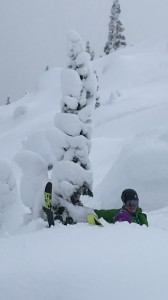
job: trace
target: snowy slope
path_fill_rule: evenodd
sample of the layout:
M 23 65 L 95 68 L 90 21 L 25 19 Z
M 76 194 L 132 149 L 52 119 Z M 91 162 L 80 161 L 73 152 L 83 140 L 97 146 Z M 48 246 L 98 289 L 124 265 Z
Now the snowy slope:
M 167 82 L 168 74 L 167 42 L 164 40 L 155 40 L 150 43 L 144 43 L 115 55 L 111 58 L 110 65 L 107 57 L 99 65 L 99 71 L 103 76 L 101 77 L 103 88 L 101 97 L 104 101 L 104 107 L 95 113 L 95 124 L 94 135 L 96 138 L 102 135 L 105 137 L 116 141 L 114 149 L 114 155 L 116 155 L 116 144 L 121 145 L 121 140 L 124 146 L 118 148 L 118 158 L 115 157 L 115 162 L 108 174 L 98 187 L 96 196 L 100 199 L 102 205 L 109 207 L 118 205 L 118 200 L 121 190 L 127 186 L 132 186 L 139 191 L 140 196 L 142 199 L 142 205 L 147 211 L 167 206 L 168 201 L 167 198 L 167 182 L 168 174 L 167 170 L 168 156 L 168 125 L 167 116 L 168 104 L 167 100 L 168 88 Z M 107 192 L 103 197 L 105 189 Z
M 104 299 L 107 294 L 109 298 L 128 299 L 159 300 L 167 299 L 168 293 L 167 279 L 168 275 L 167 257 L 168 247 L 167 235 L 168 231 L 168 191 L 167 187 L 168 171 L 168 121 L 167 117 L 168 103 L 167 95 L 168 91 L 168 55 L 167 41 L 163 39 L 141 44 L 95 61 L 94 66 L 99 75 L 102 106 L 94 112 L 94 121 L 92 151 L 90 156 L 94 175 L 94 192 L 95 196 L 93 200 L 84 199 L 85 205 L 93 207 L 121 207 L 120 195 L 123 188 L 131 187 L 137 189 L 142 207 L 148 212 L 150 228 L 140 227 L 135 224 L 120 224 L 110 225 L 103 221 L 104 228 L 93 227 L 83 223 L 73 226 L 65 226 L 58 224 L 53 229 L 47 229 L 45 222 L 39 219 L 23 226 L 22 216 L 25 210 L 19 198 L 6 213 L 6 221 L 0 232 L 1 243 L 0 252 L 0 285 L 1 299 L 5 300 L 22 299 L 34 300 L 61 299 Z M 38 83 L 36 90 L 14 104 L 0 108 L 0 159 L 9 159 L 19 187 L 21 172 L 13 159 L 23 146 L 27 138 L 33 133 L 39 133 L 52 127 L 55 114 L 59 111 L 61 94 L 60 83 L 60 69 L 51 69 L 42 76 Z

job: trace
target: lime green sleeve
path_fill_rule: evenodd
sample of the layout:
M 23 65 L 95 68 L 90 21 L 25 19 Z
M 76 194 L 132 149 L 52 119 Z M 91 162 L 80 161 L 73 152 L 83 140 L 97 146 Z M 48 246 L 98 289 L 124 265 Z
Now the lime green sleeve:
M 95 209 L 94 211 L 100 220 L 100 218 L 102 218 L 109 223 L 114 223 L 114 216 L 118 213 L 119 209 L 103 210 L 99 210 Z

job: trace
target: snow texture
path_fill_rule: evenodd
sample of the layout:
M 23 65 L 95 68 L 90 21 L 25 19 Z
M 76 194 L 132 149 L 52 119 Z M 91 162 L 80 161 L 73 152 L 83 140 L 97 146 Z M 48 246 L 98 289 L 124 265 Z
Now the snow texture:
M 79 35 L 76 31 L 72 30 L 70 30 L 67 37 L 67 49 L 68 55 L 70 59 L 70 61 L 68 65 L 72 66 L 72 68 L 76 67 L 76 65 L 75 60 L 80 53 L 84 51 L 84 43 Z
M 168 106 L 168 88 L 167 81 L 168 75 L 167 36 L 162 39 L 154 39 L 109 55 L 92 62 L 100 80 L 101 107 L 93 112 L 94 127 L 90 156 L 94 177 L 94 200 L 82 196 L 82 201 L 86 207 L 75 207 L 70 203 L 63 200 L 76 221 L 84 221 L 73 226 L 64 226 L 57 221 L 54 228 L 47 229 L 47 222 L 39 217 L 39 208 L 44 202 L 44 184 L 48 181 L 47 162 L 47 154 L 52 153 L 56 162 L 51 175 L 54 189 L 53 200 L 58 201 L 56 193 L 64 191 L 66 197 L 85 180 L 90 184 L 93 179 L 89 170 L 86 177 L 77 164 L 72 169 L 68 160 L 60 161 L 69 147 L 76 149 L 78 135 L 72 135 L 72 144 L 69 138 L 65 138 L 65 133 L 54 127 L 54 115 L 59 112 L 61 95 L 60 70 L 56 69 L 46 72 L 39 81 L 38 89 L 20 100 L 0 108 L 0 212 L 0 283 L 1 299 L 6 300 L 37 299 L 44 300 L 48 299 L 101 300 L 108 294 L 117 299 L 134 299 L 153 300 L 167 299 L 168 291 L 168 262 L 167 258 L 168 248 L 168 190 L 167 186 L 168 178 L 167 168 L 168 146 L 168 120 L 167 116 Z M 140 205 L 148 214 L 149 227 L 124 222 L 111 225 L 102 220 L 103 228 L 86 224 L 86 216 L 88 212 L 93 212 L 92 208 L 110 208 L 123 206 L 120 197 L 123 188 L 135 188 L 140 198 Z M 23 118 L 14 119 L 14 111 L 21 105 L 26 105 L 27 111 Z M 74 114 L 73 121 L 77 128 L 72 131 L 76 134 L 82 128 L 79 115 Z M 90 151 L 90 142 L 86 143 L 85 137 L 80 136 L 81 150 Z M 40 139 L 42 150 L 37 149 L 35 136 L 37 132 L 44 132 Z M 20 169 L 12 160 L 16 156 Z M 68 171 L 71 175 L 72 183 L 67 179 Z M 22 149 L 25 142 L 27 147 L 32 151 Z M 29 218 L 29 222 L 25 223 L 25 213 Z M 59 127 L 64 128 L 62 123 Z
M 44 206 L 44 191 L 45 185 L 48 181 L 47 167 L 43 159 L 36 153 L 29 151 L 24 150 L 15 157 L 15 160 L 19 166 L 22 170 L 23 173 L 21 178 L 20 187 L 20 193 L 23 204 L 29 208 L 32 214 L 32 217 L 35 218 L 39 217 L 41 212 L 42 206 Z
M 55 164 L 54 165 L 54 166 L 51 179 L 53 183 L 53 188 L 54 192 L 57 196 L 61 195 L 65 200 L 69 201 L 74 192 L 77 192 L 80 187 L 85 183 L 89 186 L 93 185 L 92 184 L 92 175 L 91 171 L 87 171 L 82 168 L 77 164 L 72 162 L 73 161 L 61 161 Z
M 64 69 L 66 70 L 62 70 L 61 75 L 61 84 L 63 97 L 68 95 L 72 97 L 80 97 L 81 92 L 82 88 L 82 83 L 77 72 L 71 69 Z
M 21 105 L 17 107 L 16 108 L 14 111 L 13 115 L 14 119 L 20 118 L 20 117 L 24 116 L 27 112 L 28 110 L 26 106 L 25 105 Z
M 55 126 L 59 129 L 66 134 L 70 136 L 79 136 L 82 131 L 82 125 L 83 125 L 80 121 L 79 117 L 77 115 L 73 114 L 57 113 L 55 119 Z
M 18 197 L 18 192 L 15 178 L 10 162 L 4 160 L 0 160 L 0 189 L 1 193 L 0 202 L 0 210 L 2 214 L 13 202 L 17 201 Z
M 23 146 L 25 150 L 29 150 L 36 153 L 40 155 L 47 164 L 48 166 L 53 164 L 54 158 L 54 156 L 51 149 L 51 146 L 48 141 L 46 137 L 45 138 L 45 133 L 41 131 L 38 131 L 29 136 L 24 142 L 23 140 Z

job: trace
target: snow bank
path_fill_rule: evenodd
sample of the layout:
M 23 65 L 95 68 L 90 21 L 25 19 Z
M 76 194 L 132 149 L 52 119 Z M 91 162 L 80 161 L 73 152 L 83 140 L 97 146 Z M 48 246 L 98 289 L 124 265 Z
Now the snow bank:
M 23 173 L 21 178 L 20 187 L 20 191 L 21 199 L 24 205 L 31 209 L 32 214 L 32 217 L 35 218 L 39 217 L 41 212 L 42 207 L 44 204 L 44 192 L 45 184 L 47 183 L 48 179 L 47 167 L 43 159 L 37 154 L 33 152 L 24 150 L 26 151 L 24 151 L 20 152 L 15 158 L 16 161 L 19 166 L 22 170 Z
M 13 168 L 12 164 L 8 161 L 4 160 L 0 160 L 0 234 L 10 234 L 16 231 L 17 231 L 23 220 L 22 215 L 23 217 L 23 208 L 20 202 L 20 200 L 17 186 L 13 170 Z
M 0 211 L 2 212 L 7 209 L 11 204 L 18 200 L 18 192 L 16 182 L 12 168 L 10 164 L 10 162 L 4 160 L 0 160 L 0 202 Z
M 114 165 L 98 188 L 96 194 L 101 201 L 103 207 L 118 207 L 121 205 L 120 196 L 123 189 L 128 188 L 134 188 L 138 192 L 140 200 L 140 204 L 144 209 L 148 211 L 168 206 L 168 190 L 167 186 L 168 178 L 168 171 L 167 167 L 168 163 L 168 144 L 163 141 L 159 141 L 158 139 L 153 139 L 148 136 L 148 138 L 143 137 L 139 138 L 133 138 L 128 144 L 124 146 Z
M 45 136 L 45 132 L 39 131 L 38 131 L 29 136 L 23 143 L 23 145 L 24 149 L 29 150 L 38 154 L 42 157 L 48 166 L 49 166 L 53 165 L 54 157 L 51 147 L 46 137 Z

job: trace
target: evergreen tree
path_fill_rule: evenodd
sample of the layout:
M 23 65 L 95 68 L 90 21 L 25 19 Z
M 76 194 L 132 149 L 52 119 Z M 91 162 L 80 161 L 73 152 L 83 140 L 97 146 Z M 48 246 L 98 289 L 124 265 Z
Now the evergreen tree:
M 69 59 L 68 68 L 62 71 L 61 77 L 62 89 L 63 94 L 61 112 L 56 115 L 55 122 L 56 127 L 64 134 L 62 148 L 64 151 L 58 163 L 54 165 L 52 176 L 52 182 L 56 184 L 54 189 L 55 197 L 55 201 L 56 205 L 54 205 L 55 217 L 61 220 L 64 224 L 68 223 L 67 219 L 71 221 L 74 217 L 74 206 L 78 207 L 83 205 L 80 200 L 80 195 L 85 195 L 92 196 L 92 173 L 90 169 L 89 154 L 91 146 L 91 130 L 92 124 L 91 119 L 91 115 L 94 108 L 97 89 L 97 82 L 96 77 L 90 65 L 90 55 L 85 50 L 84 43 L 76 32 L 72 31 L 69 35 L 68 44 L 68 55 Z
M 91 61 L 94 60 L 95 54 L 93 50 L 90 45 L 90 43 L 88 40 L 86 44 L 86 50 L 85 48 L 86 52 L 88 52 L 90 55 Z
M 98 85 L 99 79 L 96 71 L 94 69 L 94 73 L 96 77 L 97 82 L 96 95 L 95 102 L 96 100 L 95 104 L 95 108 L 98 108 L 100 106 L 100 102 L 99 87 L 99 83 Z
M 125 37 L 123 33 L 124 32 L 124 28 L 119 18 L 121 11 L 119 0 L 114 0 L 111 10 L 110 20 L 109 25 L 109 29 L 108 40 L 104 48 L 104 53 L 108 55 L 110 53 L 117 50 L 122 47 L 125 47 L 126 45 L 126 41 Z
M 6 101 L 6 105 L 7 105 L 11 104 L 11 101 L 10 96 L 8 96 Z

